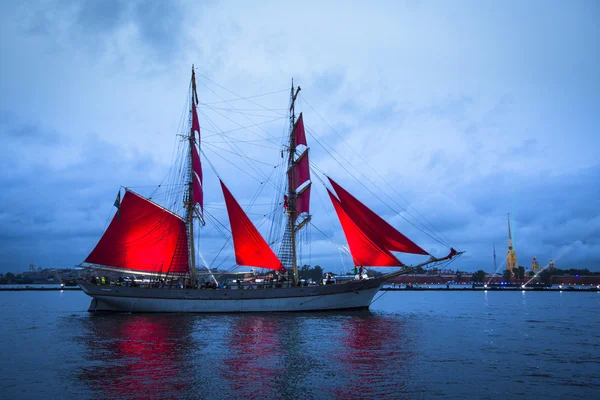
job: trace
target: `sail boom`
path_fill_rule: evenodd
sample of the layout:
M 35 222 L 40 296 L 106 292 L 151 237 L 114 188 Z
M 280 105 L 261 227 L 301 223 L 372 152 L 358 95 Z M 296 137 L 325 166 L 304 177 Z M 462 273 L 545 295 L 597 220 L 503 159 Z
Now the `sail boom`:
M 189 272 L 183 273 L 170 273 L 152 272 L 142 271 L 144 270 L 126 269 L 122 268 L 90 263 L 85 262 L 77 265 L 84 268 L 88 268 L 96 270 L 101 270 L 121 273 L 124 274 L 129 274 L 149 276 L 162 277 L 166 275 L 174 277 L 181 277 L 186 278 L 190 276 Z

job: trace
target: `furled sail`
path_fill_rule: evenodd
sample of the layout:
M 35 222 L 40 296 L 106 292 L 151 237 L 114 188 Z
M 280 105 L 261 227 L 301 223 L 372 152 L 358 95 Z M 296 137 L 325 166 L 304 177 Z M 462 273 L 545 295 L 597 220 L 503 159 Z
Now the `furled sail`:
M 243 210 L 222 181 L 220 181 L 224 196 L 229 217 L 237 265 L 250 266 L 275 270 L 281 270 L 285 271 L 285 268 Z
M 376 214 L 329 177 L 328 178 L 345 210 L 352 219 L 369 237 L 374 238 L 387 250 L 407 253 L 428 255 L 428 253 L 397 230 Z
M 355 265 L 366 266 L 402 266 L 403 264 L 389 251 L 380 243 L 379 244 L 376 237 L 371 237 L 361 229 L 359 225 L 352 220 L 345 210 L 341 202 L 327 188 L 327 191 L 332 202 L 341 224 Z
M 94 249 L 84 262 L 113 268 L 144 273 L 169 274 L 189 274 L 188 243 L 186 227 L 182 218 L 133 192 L 127 190 L 120 205 L 120 215 L 115 214 L 108 228 Z

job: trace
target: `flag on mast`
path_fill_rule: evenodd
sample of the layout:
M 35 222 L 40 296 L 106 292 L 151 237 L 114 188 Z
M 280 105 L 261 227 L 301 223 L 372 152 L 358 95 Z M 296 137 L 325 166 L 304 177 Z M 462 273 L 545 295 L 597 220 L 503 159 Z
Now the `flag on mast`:
M 120 201 L 121 203 L 120 188 L 119 190 L 115 200 L 114 205 L 117 209 L 117 212 L 118 220 L 120 220 Z

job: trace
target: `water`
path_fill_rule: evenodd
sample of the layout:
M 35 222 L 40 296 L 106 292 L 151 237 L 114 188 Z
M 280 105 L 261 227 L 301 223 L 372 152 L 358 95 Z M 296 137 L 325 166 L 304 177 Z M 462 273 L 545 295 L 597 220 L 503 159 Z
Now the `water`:
M 0 392 L 3 398 L 135 399 L 140 398 L 395 398 L 425 399 L 434 398 L 596 398 L 600 385 L 600 293 L 478 292 L 387 292 L 366 312 L 349 312 L 261 315 L 98 315 L 85 312 L 90 300 L 81 292 L 4 292 L 0 293 L 0 314 L 3 320 L 0 335 Z

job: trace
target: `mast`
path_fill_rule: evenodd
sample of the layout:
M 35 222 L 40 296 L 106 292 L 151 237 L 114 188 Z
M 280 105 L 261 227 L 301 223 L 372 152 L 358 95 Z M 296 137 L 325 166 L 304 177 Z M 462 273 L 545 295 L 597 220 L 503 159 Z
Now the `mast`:
M 194 176 L 193 165 L 192 167 L 193 159 L 194 133 L 193 124 L 189 124 L 192 126 L 188 137 L 189 145 L 189 154 L 188 152 L 189 161 L 187 189 L 184 200 L 184 206 L 186 209 L 186 216 L 185 221 L 187 229 L 188 235 L 189 260 L 190 274 L 190 278 L 192 285 L 196 285 L 197 278 L 195 262 L 194 231 L 194 217 L 195 203 L 193 198 Z M 194 66 L 192 64 L 192 75 L 191 79 L 192 91 L 190 109 L 190 115 L 195 112 L 194 97 L 195 95 L 197 100 Z
M 296 164 L 295 156 L 296 146 L 293 133 L 294 125 L 296 121 L 295 112 L 295 101 L 301 88 L 299 86 L 294 94 L 293 78 L 292 83 L 290 95 L 291 95 L 289 141 L 289 152 L 288 171 L 292 171 L 290 175 L 288 193 L 288 206 L 286 212 L 288 215 L 288 225 L 290 230 L 291 250 L 293 276 L 292 279 L 295 286 L 299 280 L 296 253 L 296 235 L 295 222 L 298 214 L 296 208 L 296 198 L 297 196 L 295 179 L 293 171 Z

